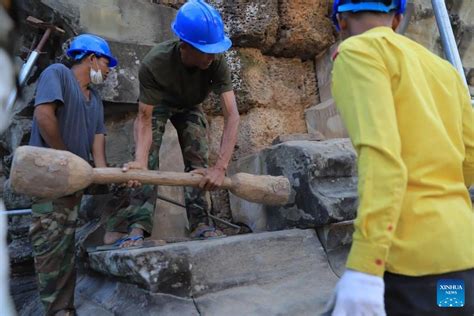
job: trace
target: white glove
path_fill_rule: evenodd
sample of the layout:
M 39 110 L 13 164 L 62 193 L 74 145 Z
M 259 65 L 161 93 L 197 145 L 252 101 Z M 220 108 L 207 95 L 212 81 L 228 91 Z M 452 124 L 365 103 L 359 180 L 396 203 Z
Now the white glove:
M 342 316 L 386 316 L 384 305 L 384 282 L 382 277 L 372 275 L 352 270 L 346 270 L 336 286 L 335 290 L 330 299 L 326 307 L 326 311 L 323 315 Z

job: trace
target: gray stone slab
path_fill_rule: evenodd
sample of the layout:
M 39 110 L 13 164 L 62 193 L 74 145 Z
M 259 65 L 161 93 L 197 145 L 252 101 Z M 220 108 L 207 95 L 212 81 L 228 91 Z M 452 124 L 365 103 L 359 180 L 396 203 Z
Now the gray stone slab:
M 171 244 L 159 247 L 89 253 L 90 264 L 93 269 L 103 274 L 119 278 L 125 281 L 135 283 L 144 288 L 156 293 L 165 293 L 183 297 L 199 297 L 207 294 L 242 286 L 251 286 L 262 284 L 278 283 L 283 278 L 315 273 L 320 278 L 328 280 L 328 288 L 335 280 L 335 276 L 330 268 L 324 251 L 314 231 L 310 230 L 286 230 L 288 231 L 270 232 L 257 234 L 241 235 L 218 239 Z
M 82 275 L 79 279 L 76 288 L 76 305 L 79 315 L 164 315 L 197 316 L 199 313 L 196 308 L 192 299 L 186 299 L 164 294 L 154 294 L 144 290 L 134 285 L 121 283 L 95 275 Z M 95 311 L 99 313 L 89 313 Z
M 196 299 L 197 306 L 202 315 L 225 315 L 229 316 L 236 315 L 260 315 L 264 316 L 271 315 L 319 315 L 324 311 L 324 307 L 332 292 L 338 279 L 333 275 L 328 276 L 320 273 L 317 268 L 312 272 L 294 275 L 290 277 L 284 277 L 279 281 L 267 284 L 258 284 L 234 288 L 210 294 L 205 295 Z
M 109 44 L 113 53 L 116 57 L 118 61 L 117 67 L 113 68 L 104 84 L 99 87 L 99 91 L 102 98 L 105 101 L 120 103 L 138 103 L 139 89 L 138 73 L 141 62 L 147 53 L 152 49 L 153 45 L 147 45 L 129 44 L 109 41 Z
M 281 230 L 295 227 L 300 228 L 312 228 L 336 222 L 354 219 L 357 206 L 357 193 L 356 158 L 354 150 L 348 139 L 333 139 L 319 142 L 305 141 L 289 141 L 266 149 L 254 155 L 249 156 L 231 165 L 228 173 L 246 172 L 256 174 L 282 175 L 288 178 L 292 186 L 292 191 L 289 204 L 282 206 L 267 206 L 246 201 L 230 194 L 230 200 L 233 217 L 236 222 L 242 222 L 255 231 Z
M 345 266 L 352 242 L 352 236 L 354 232 L 354 228 L 353 221 L 345 221 L 317 228 L 317 234 L 327 254 L 328 260 L 331 267 L 335 274 L 340 277 L 345 270 Z

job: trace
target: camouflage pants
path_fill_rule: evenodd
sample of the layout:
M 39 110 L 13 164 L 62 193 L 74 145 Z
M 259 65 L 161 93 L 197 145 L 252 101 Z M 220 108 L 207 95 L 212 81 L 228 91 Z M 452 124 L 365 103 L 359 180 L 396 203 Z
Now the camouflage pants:
M 156 195 L 153 186 L 146 185 L 138 189 L 120 189 L 115 192 L 111 200 L 107 202 L 103 211 L 103 214 L 110 214 L 105 225 L 106 232 L 119 232 L 126 233 L 135 228 L 143 229 L 145 237 L 151 235 L 152 229 L 152 220 L 154 209 L 154 202 L 156 199 Z
M 153 135 L 153 142 L 150 151 L 148 168 L 151 170 L 159 170 L 159 151 L 161 146 L 166 124 L 169 119 L 176 129 L 182 153 L 185 166 L 185 173 L 200 168 L 208 168 L 208 162 L 207 121 L 200 105 L 190 109 L 178 109 L 160 105 L 154 108 L 152 123 Z M 141 214 L 139 216 L 142 220 L 140 225 L 151 229 L 154 209 L 156 198 L 156 190 L 155 186 L 145 185 L 138 189 L 131 190 L 130 202 L 126 207 L 122 208 L 118 211 L 116 216 L 110 218 L 106 226 L 108 231 L 119 231 L 120 221 L 125 222 L 125 219 L 136 214 Z M 189 187 L 185 187 L 185 202 L 188 220 L 191 232 L 200 223 L 210 224 L 207 215 L 208 205 L 204 192 L 198 189 Z
M 33 251 L 35 268 L 37 276 L 40 297 L 45 309 L 46 315 L 53 315 L 57 312 L 63 310 L 74 310 L 74 292 L 76 280 L 75 261 L 75 234 L 76 224 L 82 193 L 81 191 L 73 195 L 57 199 L 52 201 L 33 203 L 32 210 L 33 214 L 30 229 L 30 235 Z

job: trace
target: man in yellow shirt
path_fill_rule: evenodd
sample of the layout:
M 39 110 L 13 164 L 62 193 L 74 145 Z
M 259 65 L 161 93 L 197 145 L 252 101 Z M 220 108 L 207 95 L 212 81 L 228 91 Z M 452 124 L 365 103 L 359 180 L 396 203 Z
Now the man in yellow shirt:
M 474 182 L 474 115 L 468 92 L 460 76 L 450 64 L 409 39 L 394 32 L 401 20 L 406 4 L 404 0 L 336 0 L 334 5 L 336 22 L 345 39 L 334 56 L 333 83 L 333 95 L 358 156 L 359 194 L 360 201 L 351 250 L 347 262 L 347 269 L 338 284 L 331 302 L 334 315 L 474 315 L 474 214 L 468 190 Z

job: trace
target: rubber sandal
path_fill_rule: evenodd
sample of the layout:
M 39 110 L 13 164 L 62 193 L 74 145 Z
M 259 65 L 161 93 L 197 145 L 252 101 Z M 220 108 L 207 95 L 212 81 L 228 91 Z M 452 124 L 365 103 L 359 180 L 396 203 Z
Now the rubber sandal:
M 218 235 L 216 231 L 221 231 L 216 229 L 216 228 L 212 226 L 206 225 L 198 225 L 198 226 L 190 235 L 191 238 L 196 239 L 201 239 L 199 240 L 206 239 L 221 238 L 226 236 L 222 233 Z M 218 236 L 212 236 L 206 237 L 204 233 L 211 232 L 212 232 L 216 233 L 217 235 Z

